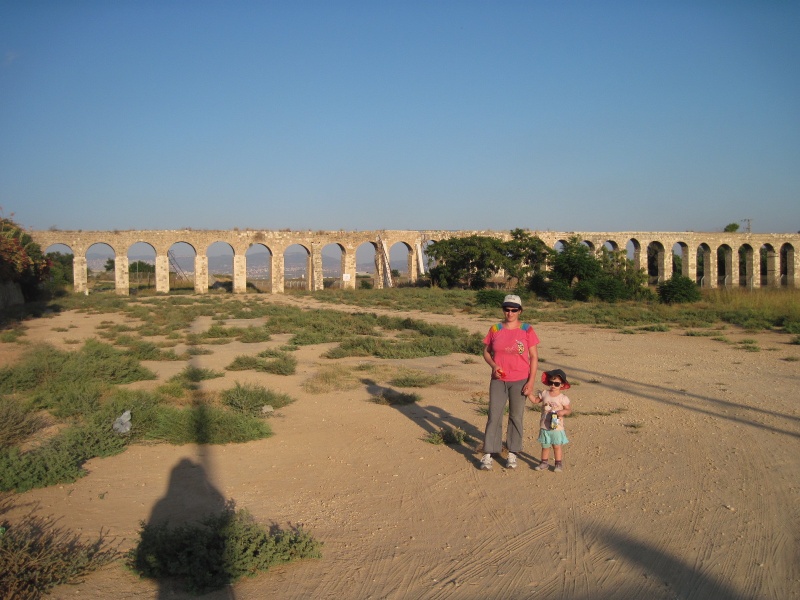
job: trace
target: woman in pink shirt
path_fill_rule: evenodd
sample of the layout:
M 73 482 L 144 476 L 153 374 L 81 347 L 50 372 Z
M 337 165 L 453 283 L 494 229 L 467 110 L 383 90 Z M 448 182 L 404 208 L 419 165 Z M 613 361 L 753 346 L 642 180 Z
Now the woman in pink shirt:
M 509 413 L 506 441 L 509 452 L 505 467 L 513 469 L 517 466 L 516 456 L 522 449 L 523 425 L 526 397 L 532 392 L 538 365 L 538 337 L 531 325 L 521 322 L 522 303 L 518 295 L 506 295 L 502 304 L 504 321 L 492 326 L 484 340 L 484 359 L 492 369 L 489 396 L 489 411 L 485 434 L 483 450 L 484 454 L 480 462 L 480 469 L 487 470 L 492 469 L 492 454 L 500 454 L 502 447 L 502 424 L 504 409 L 508 401 Z

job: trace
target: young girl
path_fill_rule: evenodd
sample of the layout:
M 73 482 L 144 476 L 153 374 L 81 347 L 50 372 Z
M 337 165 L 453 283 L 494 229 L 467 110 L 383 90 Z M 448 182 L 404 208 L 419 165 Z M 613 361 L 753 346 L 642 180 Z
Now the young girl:
M 564 418 L 572 413 L 570 399 L 561 392 L 570 388 L 565 372 L 559 368 L 542 373 L 542 381 L 550 389 L 537 393 L 532 400 L 533 404 L 544 403 L 540 421 L 540 434 L 538 440 L 542 446 L 541 463 L 535 467 L 535 470 L 540 471 L 549 469 L 549 461 L 550 447 L 554 447 L 555 472 L 563 472 L 563 455 L 562 446 L 568 443 L 564 426 Z

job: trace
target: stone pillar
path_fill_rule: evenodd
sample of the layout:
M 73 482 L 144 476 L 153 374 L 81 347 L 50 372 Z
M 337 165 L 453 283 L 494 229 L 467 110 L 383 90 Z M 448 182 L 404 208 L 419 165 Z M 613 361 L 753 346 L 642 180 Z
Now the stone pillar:
M 660 269 L 658 281 L 661 283 L 670 279 L 671 279 L 673 272 L 673 255 L 671 250 L 663 252 L 663 269 L 664 270 Z
M 344 249 L 342 255 L 342 263 L 341 267 L 342 277 L 342 289 L 355 289 L 356 285 L 356 252 L 354 248 L 351 252 L 349 249 Z
M 129 295 L 129 289 L 130 285 L 129 276 L 129 258 L 126 256 L 118 256 L 115 260 L 115 291 L 117 295 Z
M 800 272 L 800 255 L 795 248 L 789 248 L 787 252 L 787 286 L 794 288 L 800 287 L 799 283 L 796 278 L 797 273 Z
M 85 256 L 80 256 L 74 255 L 73 260 L 73 288 L 75 293 L 88 293 L 88 285 L 87 262 Z
M 208 292 L 208 257 L 205 255 L 196 254 L 195 259 L 194 288 L 195 293 L 204 294 Z
M 410 284 L 414 284 L 417 279 L 418 268 L 417 263 L 418 263 L 416 254 L 413 250 L 409 251 L 407 263 L 409 282 Z
M 284 293 L 284 278 L 285 262 L 283 253 L 284 249 L 280 251 L 273 251 L 271 261 L 271 293 Z
M 686 249 L 682 252 L 682 275 L 690 279 L 694 282 L 696 281 L 696 250 L 687 245 Z
M 778 254 L 773 248 L 768 248 L 766 257 L 767 269 L 767 287 L 775 287 L 780 285 L 779 277 L 775 276 L 778 272 Z
M 727 285 L 732 288 L 736 288 L 740 287 L 740 264 L 738 250 L 732 248 L 730 258 L 729 265 L 726 265 L 726 275 L 729 269 L 730 272 L 730 277 Z
M 310 281 L 310 285 L 309 289 L 312 291 L 324 290 L 324 279 L 323 264 L 321 250 L 321 246 L 319 242 L 312 242 L 311 247 L 307 271 L 311 274 Z
M 718 278 L 717 255 L 716 251 L 710 249 L 708 252 L 704 252 L 705 259 L 704 264 L 704 273 L 705 287 L 714 288 L 718 288 Z
M 155 263 L 156 293 L 169 293 L 170 289 L 169 264 L 168 254 L 160 255 L 156 254 Z
M 374 289 L 384 289 L 385 271 L 384 262 L 382 258 L 382 252 L 376 245 L 374 258 L 375 266 Z
M 751 250 L 747 251 L 745 257 L 745 288 L 752 289 L 760 288 L 760 278 L 757 274 L 760 270 L 759 254 L 757 250 Z
M 246 279 L 247 272 L 246 271 L 246 256 L 242 254 L 236 254 L 233 258 L 233 292 L 239 294 L 247 292 Z

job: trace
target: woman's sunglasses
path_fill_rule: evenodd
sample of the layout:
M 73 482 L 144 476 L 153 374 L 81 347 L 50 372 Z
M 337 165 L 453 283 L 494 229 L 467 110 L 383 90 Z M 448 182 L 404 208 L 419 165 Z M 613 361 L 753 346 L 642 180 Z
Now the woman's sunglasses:
M 515 313 L 520 312 L 520 309 L 516 308 L 512 308 L 504 307 L 503 310 L 504 312 L 508 312 Z
M 552 381 L 548 384 L 551 386 L 560 387 L 562 384 L 562 382 L 560 381 Z

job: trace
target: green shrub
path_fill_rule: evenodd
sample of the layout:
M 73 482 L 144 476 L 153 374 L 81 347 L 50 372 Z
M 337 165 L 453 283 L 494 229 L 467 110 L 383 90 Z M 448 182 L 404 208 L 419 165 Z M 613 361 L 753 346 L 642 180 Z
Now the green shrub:
M 246 414 L 227 411 L 220 408 L 203 404 L 198 404 L 194 406 L 181 409 L 170 406 L 164 406 L 158 412 L 152 427 L 146 434 L 148 438 L 178 445 L 190 443 L 201 444 L 214 444 L 241 443 L 265 438 L 272 435 L 269 425 L 261 420 Z
M 45 425 L 44 419 L 34 413 L 31 406 L 9 397 L 0 396 L 0 450 L 18 445 Z
M 416 370 L 402 369 L 396 376 L 389 381 L 391 385 L 399 387 L 415 387 L 422 388 L 432 386 L 447 380 L 448 376 L 440 374 L 432 374 Z
M 243 510 L 236 511 L 230 506 L 218 515 L 210 515 L 197 524 L 186 524 L 170 527 L 168 523 L 156 524 L 142 524 L 139 543 L 128 554 L 128 565 L 143 576 L 151 578 L 176 578 L 192 593 L 199 594 L 218 589 L 237 580 L 243 576 L 252 576 L 275 565 L 299 559 L 321 557 L 321 544 L 301 528 L 285 531 L 275 528 L 271 531 L 257 524 L 249 513 Z
M 125 445 L 125 440 L 113 431 L 110 425 L 106 428 L 100 428 L 85 426 L 77 426 L 66 429 L 43 445 L 27 452 L 22 453 L 16 448 L 8 448 L 0 452 L 0 490 L 21 492 L 64 482 L 72 482 L 86 474 L 82 467 L 88 459 L 100 456 L 108 456 L 121 452 Z
M 702 299 L 699 287 L 689 278 L 678 274 L 673 274 L 672 278 L 658 285 L 658 294 L 660 301 L 666 304 L 696 302 Z
M 390 390 L 383 390 L 372 397 L 371 401 L 377 404 L 384 405 L 405 405 L 414 403 L 419 401 L 421 398 L 417 393 L 407 393 Z
M 476 291 L 475 298 L 476 304 L 482 306 L 497 307 L 501 306 L 506 294 L 506 292 L 502 290 L 486 289 Z
M 87 544 L 79 535 L 57 526 L 40 517 L 29 516 L 17 523 L 4 522 L 0 528 L 0 597 L 7 599 L 15 598 L 22 600 L 39 598 L 57 585 L 76 582 L 89 573 L 116 560 L 120 555 L 102 533 L 96 541 Z
M 222 400 L 223 404 L 240 413 L 257 417 L 262 415 L 262 407 L 267 405 L 277 409 L 294 402 L 294 399 L 287 395 L 279 393 L 269 390 L 262 386 L 246 384 L 242 385 L 237 382 L 234 388 L 229 389 L 222 392 Z
M 459 428 L 455 427 L 446 427 L 434 432 L 430 433 L 425 440 L 429 443 L 436 445 L 463 445 L 468 439 L 466 432 Z

